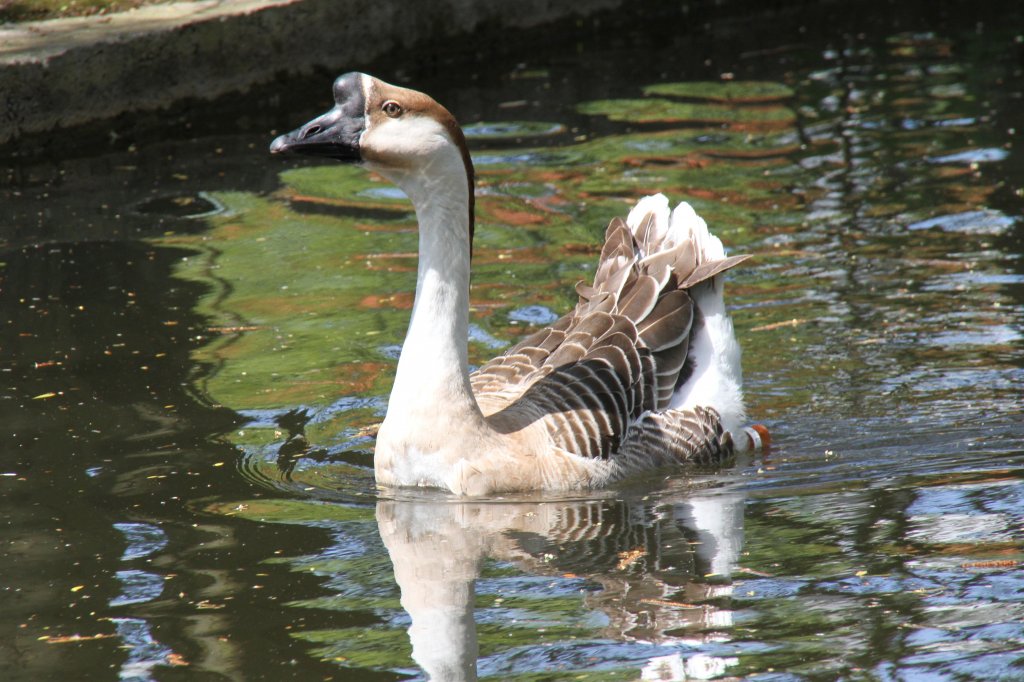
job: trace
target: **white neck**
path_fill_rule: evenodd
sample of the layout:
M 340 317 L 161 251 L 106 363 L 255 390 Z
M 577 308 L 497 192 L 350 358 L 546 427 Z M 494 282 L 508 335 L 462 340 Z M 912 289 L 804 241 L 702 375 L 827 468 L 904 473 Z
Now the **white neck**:
M 391 172 L 387 174 L 407 193 L 414 205 L 419 225 L 419 259 L 415 301 L 410 324 L 400 357 L 388 409 L 388 415 L 394 414 L 403 420 L 421 417 L 433 422 L 439 410 L 452 411 L 462 416 L 479 416 L 480 412 L 470 387 L 467 354 L 470 259 L 469 224 L 469 191 L 465 167 L 457 151 L 452 154 L 439 155 L 436 161 L 418 172 Z

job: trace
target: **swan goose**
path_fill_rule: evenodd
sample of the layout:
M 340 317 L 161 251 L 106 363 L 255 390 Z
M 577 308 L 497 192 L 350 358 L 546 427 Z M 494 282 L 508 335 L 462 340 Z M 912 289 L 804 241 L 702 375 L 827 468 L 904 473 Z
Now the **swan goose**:
M 686 202 L 670 211 L 666 197 L 658 195 L 641 199 L 624 220 L 615 217 L 608 227 L 593 284 L 577 284 L 579 300 L 574 310 L 471 373 L 467 358 L 470 266 L 474 218 L 474 171 L 465 138 L 453 115 L 429 96 L 359 73 L 347 73 L 333 83 L 334 106 L 329 112 L 272 141 L 270 152 L 320 156 L 360 165 L 394 182 L 412 201 L 419 225 L 419 256 L 415 301 L 384 420 L 378 432 L 374 458 L 375 477 L 380 486 L 431 486 L 470 496 L 528 490 L 575 490 L 597 487 L 641 471 L 679 462 L 717 463 L 737 449 L 757 445 L 761 430 L 744 429 L 740 352 L 723 301 L 720 274 L 747 256 L 725 257 L 722 245 Z

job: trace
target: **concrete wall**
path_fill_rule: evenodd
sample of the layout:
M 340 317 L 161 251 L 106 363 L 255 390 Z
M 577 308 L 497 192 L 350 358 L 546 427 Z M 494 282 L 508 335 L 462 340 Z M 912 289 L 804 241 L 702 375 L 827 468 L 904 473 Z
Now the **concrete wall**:
M 482 31 L 493 32 L 497 38 L 503 29 L 531 27 L 575 15 L 581 16 L 623 4 L 624 0 L 207 0 L 196 2 L 156 5 L 121 14 L 0 26 L 0 145 L 21 135 L 88 123 L 132 111 L 159 109 L 183 98 L 211 98 L 267 81 L 277 74 L 307 71 L 318 65 L 363 64 L 390 51 Z

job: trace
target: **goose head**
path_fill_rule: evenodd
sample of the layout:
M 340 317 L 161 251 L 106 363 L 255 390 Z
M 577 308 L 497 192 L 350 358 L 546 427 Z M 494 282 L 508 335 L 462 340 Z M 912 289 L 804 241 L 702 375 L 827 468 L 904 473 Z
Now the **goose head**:
M 292 153 L 330 158 L 349 163 L 356 163 L 387 178 L 404 190 L 416 204 L 419 198 L 430 199 L 432 194 L 444 191 L 443 183 L 454 181 L 452 193 L 460 194 L 463 201 L 468 201 L 471 215 L 473 199 L 473 169 L 464 135 L 452 114 L 430 97 L 417 91 L 392 85 L 363 73 L 347 73 L 337 78 L 333 84 L 334 108 L 300 127 L 273 140 L 270 147 L 271 153 Z M 469 189 L 467 198 L 461 188 Z

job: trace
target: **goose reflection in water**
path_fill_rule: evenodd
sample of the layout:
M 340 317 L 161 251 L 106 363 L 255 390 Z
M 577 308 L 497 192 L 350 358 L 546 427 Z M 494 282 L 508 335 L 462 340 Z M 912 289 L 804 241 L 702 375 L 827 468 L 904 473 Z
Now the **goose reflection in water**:
M 412 621 L 408 631 L 414 659 L 434 682 L 464 682 L 478 679 L 479 642 L 475 620 L 476 582 L 486 559 L 512 563 L 532 574 L 583 577 L 600 587 L 584 596 L 584 607 L 602 612 L 607 622 L 599 636 L 651 644 L 660 655 L 648 656 L 641 675 L 644 680 L 704 679 L 723 673 L 737 659 L 701 653 L 702 643 L 722 640 L 715 632 L 732 626 L 732 613 L 713 602 L 731 594 L 729 579 L 739 559 L 743 540 L 743 495 L 739 492 L 716 489 L 693 492 L 657 502 L 610 500 L 526 502 L 466 502 L 449 499 L 379 500 L 376 511 L 380 534 L 392 561 L 403 604 Z M 507 669 L 506 660 L 483 659 L 481 676 L 531 672 Z

